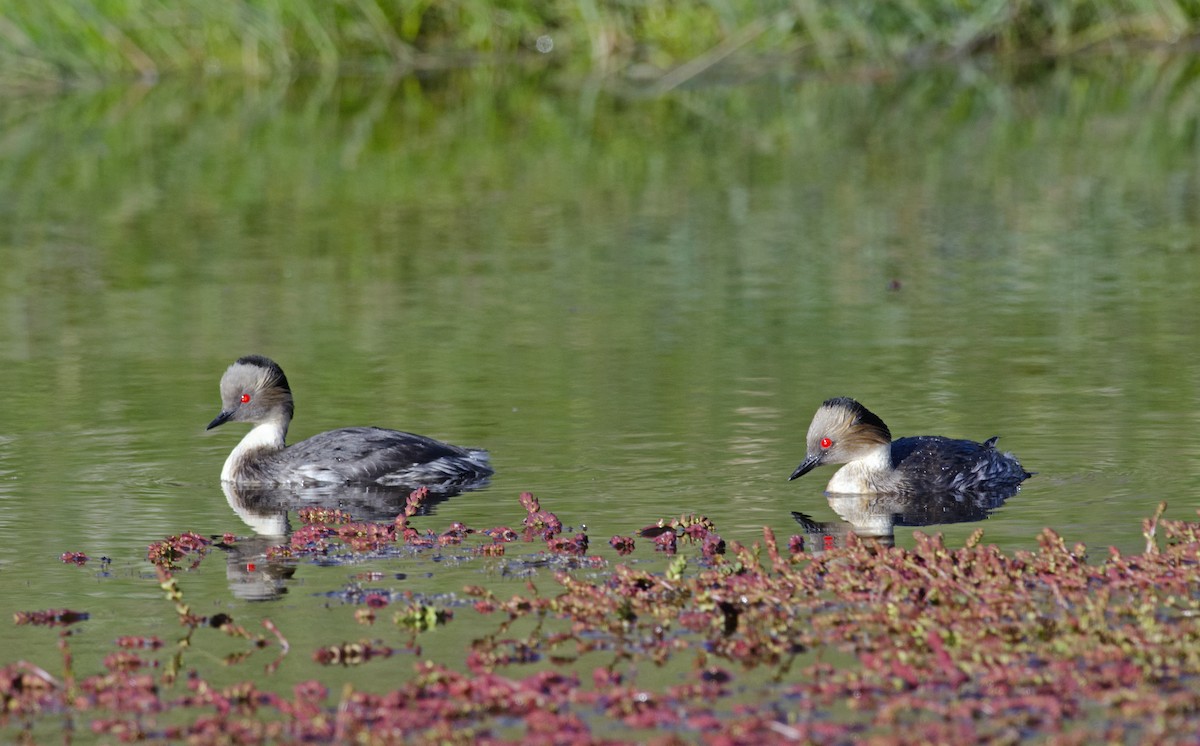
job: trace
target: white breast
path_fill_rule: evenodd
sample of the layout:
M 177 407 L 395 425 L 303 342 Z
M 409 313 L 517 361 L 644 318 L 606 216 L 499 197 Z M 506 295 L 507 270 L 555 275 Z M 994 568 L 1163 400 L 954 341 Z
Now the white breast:
M 234 476 L 239 470 L 242 460 L 251 452 L 261 449 L 272 451 L 281 450 L 284 446 L 286 429 L 277 422 L 266 422 L 258 425 L 251 429 L 238 445 L 233 450 L 225 462 L 221 476 L 222 481 L 231 482 L 236 481 Z
M 897 475 L 891 465 L 889 446 L 883 445 L 864 457 L 848 463 L 834 474 L 827 486 L 827 492 L 842 494 L 867 494 L 894 491 Z

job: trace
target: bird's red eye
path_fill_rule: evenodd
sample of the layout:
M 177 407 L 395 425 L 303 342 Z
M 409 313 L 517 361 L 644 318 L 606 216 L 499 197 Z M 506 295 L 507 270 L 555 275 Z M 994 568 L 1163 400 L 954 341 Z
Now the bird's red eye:
M 832 440 L 828 438 L 822 438 L 820 442 L 821 449 L 829 449 L 832 445 Z
M 240 401 L 244 404 L 250 402 L 251 398 L 252 397 L 248 394 L 245 393 L 241 395 Z

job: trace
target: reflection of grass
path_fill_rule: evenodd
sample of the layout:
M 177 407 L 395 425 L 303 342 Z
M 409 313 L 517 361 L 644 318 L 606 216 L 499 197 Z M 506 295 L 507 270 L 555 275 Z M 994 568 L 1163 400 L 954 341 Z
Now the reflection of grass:
M 8 81 L 131 75 L 150 77 L 177 71 L 237 71 L 260 76 L 295 70 L 446 64 L 465 55 L 549 51 L 575 64 L 608 67 L 642 62 L 661 69 L 699 70 L 741 48 L 795 57 L 799 61 L 832 69 L 861 64 L 890 65 L 907 60 L 967 55 L 983 50 L 1058 56 L 1102 44 L 1173 43 L 1197 33 L 1198 6 L 1172 0 L 1122 2 L 1118 0 L 1071 0 L 1055 3 L 931 0 L 895 3 L 739 0 L 675 3 L 664 0 L 513 0 L 503 3 L 463 0 L 387 3 L 376 0 L 304 0 L 282 3 L 259 0 L 183 0 L 171 3 L 113 0 L 85 3 L 35 3 L 1 0 L 0 11 L 0 67 Z
M 958 397 L 925 421 L 970 421 L 963 394 L 986 390 L 1012 403 L 1013 421 L 1045 419 L 1045 390 L 1121 391 L 1115 399 L 1078 405 L 1079 427 L 1095 436 L 1088 462 L 1171 454 L 1176 470 L 1182 440 L 1131 442 L 1121 427 L 1194 387 L 1177 353 L 1190 337 L 1200 264 L 1195 196 L 1195 127 L 1200 118 L 1197 63 L 1180 56 L 1130 65 L 1094 57 L 1066 67 L 934 69 L 894 80 L 847 84 L 820 79 L 695 88 L 641 101 L 563 84 L 554 73 L 480 67 L 396 80 L 365 78 L 253 85 L 221 80 L 190 91 L 179 82 L 16 101 L 0 110 L 0 248 L 7 248 L 0 347 L 12 357 L 89 339 L 84 375 L 56 363 L 52 380 L 36 365 L 0 370 L 7 391 L 48 389 L 43 396 L 9 403 L 14 421 L 51 421 L 66 414 L 101 420 L 130 373 L 99 357 L 98 349 L 129 359 L 178 359 L 203 376 L 244 352 L 274 348 L 308 375 L 300 435 L 378 415 L 367 407 L 314 421 L 343 380 L 353 380 L 399 426 L 406 402 L 447 402 L 461 407 L 460 423 L 500 422 L 515 405 L 561 427 L 546 458 L 588 463 L 579 435 L 629 431 L 631 411 L 684 432 L 723 432 L 721 403 L 693 392 L 731 392 L 746 371 L 784 381 L 812 378 L 810 360 L 842 360 L 844 341 L 854 339 L 854 361 L 842 394 L 886 384 L 925 406 L 933 389 Z M 830 392 L 799 389 L 782 410 L 803 412 Z M 30 438 L 19 445 L 52 464 L 60 451 Z M 489 393 L 516 380 L 528 382 L 510 402 Z M 473 428 L 459 437 L 486 444 L 493 434 Z M 168 411 L 135 398 L 136 416 Z M 1022 428 L 1000 421 L 996 431 L 1008 435 Z M 169 391 L 171 375 L 147 385 Z M 996 375 L 1014 360 L 1018 375 Z M 629 408 L 599 405 L 618 396 Z
M 165 86 L 72 97 L 57 106 L 1 111 L 0 182 L 5 222 L 95 220 L 80 232 L 155 253 L 167 241 L 180 261 L 220 252 L 236 254 L 242 277 L 259 267 L 240 247 L 242 233 L 271 236 L 295 255 L 327 254 L 331 233 L 339 256 L 376 254 L 423 245 L 437 248 L 410 269 L 436 276 L 477 265 L 506 272 L 542 269 L 536 260 L 491 266 L 509 245 L 531 250 L 556 239 L 542 230 L 557 213 L 569 213 L 602 239 L 639 206 L 650 238 L 677 230 L 666 220 L 690 207 L 690 192 L 728 192 L 776 184 L 796 213 L 819 212 L 850 243 L 882 243 L 887 235 L 853 235 L 871 227 L 859 218 L 864 204 L 883 201 L 886 212 L 905 213 L 944 203 L 965 214 L 959 220 L 997 221 L 1025 194 L 1032 205 L 1054 202 L 1048 218 L 1094 209 L 1097 219 L 1112 219 L 1109 201 L 1155 188 L 1146 201 L 1165 209 L 1187 198 L 1186 168 L 1200 111 L 1196 63 L 1179 57 L 1162 63 L 1082 65 L 1075 70 L 940 70 L 876 85 L 813 83 L 689 91 L 637 104 L 597 92 L 563 96 L 554 77 L 483 68 L 402 80 L 348 79 L 326 86 L 312 81 L 256 87 L 215 83 L 200 92 Z M 81 250 L 60 263 L 86 287 L 92 256 Z M 352 279 L 396 270 L 366 263 L 348 267 Z M 470 233 L 481 212 L 501 223 L 482 237 Z M 158 214 L 182 221 L 178 235 L 163 235 Z M 917 179 L 947 195 L 915 194 L 903 187 Z M 964 190 L 1002 204 L 961 204 Z M 150 257 L 128 256 L 144 273 Z M 1021 227 L 1041 226 L 1015 214 Z M 135 284 L 163 278 L 128 278 Z
M 590 743 L 594 738 L 633 737 L 667 729 L 679 738 L 706 737 L 736 743 L 780 742 L 843 743 L 906 732 L 905 742 L 977 742 L 1072 735 L 1073 743 L 1156 741 L 1200 728 L 1200 694 L 1192 684 L 1200 672 L 1200 603 L 1193 592 L 1200 577 L 1200 523 L 1162 520 L 1163 505 L 1143 526 L 1145 552 L 1092 558 L 1047 530 L 1035 550 L 1007 554 L 983 542 L 980 529 L 959 549 L 920 533 L 912 550 L 851 541 L 846 546 L 816 554 L 805 552 L 796 536 L 782 547 L 767 528 L 761 544 L 702 557 L 672 575 L 592 557 L 583 565 L 514 546 L 535 575 L 517 595 L 499 597 L 481 585 L 463 589 L 475 607 L 435 621 L 470 626 L 470 644 L 426 657 L 416 644 L 430 627 L 371 628 L 376 641 L 327 641 L 307 654 L 315 664 L 289 693 L 271 689 L 278 660 L 256 679 L 213 685 L 212 637 L 190 633 L 204 623 L 259 648 L 289 649 L 281 629 L 267 625 L 275 639 L 247 634 L 222 612 L 210 618 L 180 618 L 190 632 L 173 655 L 194 665 L 186 680 L 173 681 L 172 650 L 124 637 L 99 674 L 71 671 L 67 634 L 60 637 L 65 661 L 61 680 L 40 665 L 55 657 L 47 648 L 0 667 L 1 726 L 48 734 L 56 723 L 87 723 L 91 732 L 112 737 L 216 742 L 268 743 L 306 740 L 464 743 L 499 736 L 533 742 Z M 404 680 L 380 676 L 381 661 L 404 649 L 419 657 Z M 397 542 L 458 535 L 465 527 L 454 523 L 446 533 L 391 532 Z M 344 604 L 349 607 L 387 606 L 384 598 L 370 596 Z M 228 666 L 242 666 L 250 650 L 223 659 Z M 526 499 L 526 528 L 540 522 Z M 524 540 L 539 545 L 549 537 L 528 531 Z M 327 561 L 328 546 L 306 550 Z M 441 542 L 427 541 L 426 552 L 439 554 Z M 280 624 L 304 625 L 303 613 Z M 353 674 L 339 688 L 338 671 Z M 44 624 L 62 625 L 52 614 Z

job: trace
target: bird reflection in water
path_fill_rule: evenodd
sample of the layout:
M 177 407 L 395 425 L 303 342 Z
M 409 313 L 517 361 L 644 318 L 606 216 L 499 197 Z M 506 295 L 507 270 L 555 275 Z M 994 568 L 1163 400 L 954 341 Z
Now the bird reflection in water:
M 267 555 L 270 548 L 288 544 L 292 531 L 289 513 L 305 508 L 335 509 L 347 513 L 356 521 L 387 522 L 404 512 L 407 499 L 415 486 L 349 485 L 321 485 L 308 487 L 254 486 L 222 482 L 222 489 L 230 506 L 240 519 L 255 533 L 231 543 L 217 543 L 226 553 L 226 572 L 231 591 L 239 599 L 252 601 L 271 600 L 287 593 L 287 583 L 295 573 L 296 562 Z M 428 515 L 443 501 L 462 492 L 487 486 L 488 478 L 469 483 L 434 485 L 416 514 Z
M 918 527 L 982 521 L 1019 490 L 991 492 L 927 494 L 850 494 L 826 493 L 829 505 L 842 521 L 821 522 L 804 513 L 792 512 L 792 516 L 801 526 L 816 551 L 844 545 L 846 536 L 852 534 L 863 540 L 889 547 L 895 546 L 895 527 Z

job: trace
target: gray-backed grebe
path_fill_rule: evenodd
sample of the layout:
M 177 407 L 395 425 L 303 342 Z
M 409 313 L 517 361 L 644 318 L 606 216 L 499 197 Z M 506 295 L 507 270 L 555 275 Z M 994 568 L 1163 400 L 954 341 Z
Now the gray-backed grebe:
M 889 430 L 882 420 L 853 399 L 840 397 L 826 400 L 817 411 L 808 430 L 806 457 L 788 479 L 795 479 L 822 464 L 846 464 L 831 477 L 826 489 L 832 493 L 873 493 L 918 494 L 993 492 L 1015 493 L 1022 481 L 1030 476 L 1013 455 L 995 450 L 996 436 L 982 443 L 934 436 L 908 437 L 893 441 Z
M 229 421 L 249 422 L 254 426 L 227 458 L 220 479 L 237 484 L 287 485 L 340 484 L 419 485 L 478 480 L 492 474 L 486 451 L 462 448 L 419 435 L 374 427 L 351 427 L 324 432 L 287 447 L 284 442 L 294 408 L 292 393 L 281 367 L 266 357 L 251 355 L 240 358 L 225 371 L 220 384 L 222 411 L 206 428 L 211 429 Z

